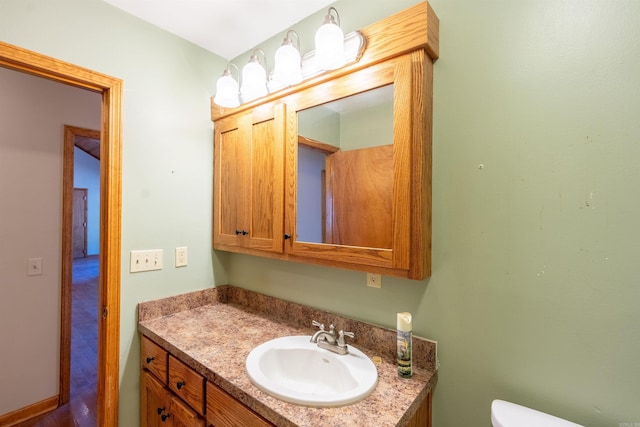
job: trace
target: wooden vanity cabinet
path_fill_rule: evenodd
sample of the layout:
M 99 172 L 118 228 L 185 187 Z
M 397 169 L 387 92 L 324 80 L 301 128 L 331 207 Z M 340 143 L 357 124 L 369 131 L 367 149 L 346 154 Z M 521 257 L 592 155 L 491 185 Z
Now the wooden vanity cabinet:
M 207 425 L 217 427 L 233 427 L 242 426 L 263 427 L 274 426 L 218 387 L 148 338 L 142 335 L 141 342 L 141 362 L 142 368 L 140 380 L 141 394 L 141 427 L 203 427 Z
M 197 373 L 169 354 L 154 342 L 143 336 L 141 342 L 141 361 L 142 367 L 140 385 L 141 383 L 141 426 L 146 427 L 166 426 L 173 427 L 205 427 L 205 421 L 203 417 L 204 411 L 204 377 Z
M 284 124 L 285 105 L 281 103 L 274 105 L 266 105 L 248 112 L 230 116 L 215 123 L 214 132 L 214 171 L 213 236 L 214 248 L 238 252 L 264 251 L 279 253 L 283 252 L 284 144 Z
M 140 380 L 141 396 L 140 410 L 142 427 L 230 427 L 246 426 L 257 427 L 275 427 L 275 425 L 262 417 L 216 385 L 205 378 L 148 338 L 142 335 L 141 342 L 141 362 L 142 368 Z M 416 412 L 406 422 L 406 427 L 431 427 L 431 413 L 432 393 L 430 392 L 420 404 Z

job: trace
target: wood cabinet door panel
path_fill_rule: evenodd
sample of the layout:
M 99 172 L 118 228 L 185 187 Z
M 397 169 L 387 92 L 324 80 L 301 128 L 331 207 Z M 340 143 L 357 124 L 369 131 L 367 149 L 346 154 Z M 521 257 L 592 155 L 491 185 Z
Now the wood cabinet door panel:
M 205 420 L 185 404 L 177 397 L 171 397 L 171 407 L 172 427 L 205 427 Z
M 141 425 L 144 427 L 152 427 L 167 426 L 162 418 L 163 414 L 165 417 L 170 415 L 170 397 L 163 384 L 159 382 L 156 378 L 147 371 L 143 370 L 141 374 Z
M 280 104 L 272 108 L 271 114 L 258 116 L 254 116 L 251 125 L 250 158 L 250 167 L 248 171 L 249 189 L 249 207 L 247 211 L 249 218 L 249 225 L 248 246 L 251 248 L 279 252 L 283 252 L 283 221 L 284 179 L 284 104 Z
M 235 427 L 240 426 L 263 427 L 273 427 L 274 425 L 264 419 L 245 406 L 227 393 L 212 383 L 208 382 L 206 395 L 207 405 L 207 423 L 216 427 Z
M 214 173 L 215 179 L 213 208 L 214 212 L 214 244 L 235 245 L 240 244 L 242 235 L 235 231 L 242 231 L 242 196 L 244 189 L 242 171 L 240 164 L 242 160 L 243 140 L 240 125 L 236 120 L 226 120 L 215 124 L 215 156 Z
M 273 239 L 273 217 L 272 219 L 274 192 L 274 182 L 273 178 L 275 170 L 274 161 L 274 148 L 272 143 L 274 136 L 273 130 L 274 126 L 273 120 L 270 120 L 252 125 L 251 162 L 251 189 L 250 193 L 251 197 L 251 237 L 262 239 Z
M 281 253 L 283 252 L 284 148 L 284 103 L 252 112 L 233 116 L 215 123 L 214 202 L 213 210 L 214 216 L 214 248 L 242 252 L 244 248 Z

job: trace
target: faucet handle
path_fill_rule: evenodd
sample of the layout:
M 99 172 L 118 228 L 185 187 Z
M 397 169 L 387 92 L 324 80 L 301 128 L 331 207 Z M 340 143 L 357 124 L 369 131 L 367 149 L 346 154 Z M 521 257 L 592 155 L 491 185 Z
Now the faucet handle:
M 324 331 L 324 324 L 321 323 L 316 321 L 317 320 L 313 320 L 312 323 L 312 325 L 317 327 L 322 331 Z
M 356 337 L 355 336 L 353 332 L 346 332 L 340 329 L 337 343 L 338 347 L 346 347 L 345 336 L 352 338 Z

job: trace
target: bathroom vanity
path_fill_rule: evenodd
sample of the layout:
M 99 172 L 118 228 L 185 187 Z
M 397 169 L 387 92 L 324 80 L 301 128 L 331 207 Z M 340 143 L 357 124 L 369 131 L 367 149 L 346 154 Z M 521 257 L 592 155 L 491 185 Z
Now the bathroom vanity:
M 229 427 L 250 426 L 431 426 L 431 398 L 436 380 L 436 343 L 414 336 L 414 376 L 409 379 L 398 378 L 396 363 L 396 336 L 395 331 L 231 286 L 219 287 L 140 304 L 138 329 L 141 335 L 141 426 L 172 425 Z M 278 337 L 313 334 L 312 319 L 335 324 L 336 328 L 353 331 L 355 336 L 350 342 L 375 362 L 378 373 L 378 382 L 373 392 L 363 400 L 344 406 L 321 408 L 308 407 L 285 402 L 262 391 L 250 382 L 245 369 L 245 361 L 251 350 L 262 343 Z

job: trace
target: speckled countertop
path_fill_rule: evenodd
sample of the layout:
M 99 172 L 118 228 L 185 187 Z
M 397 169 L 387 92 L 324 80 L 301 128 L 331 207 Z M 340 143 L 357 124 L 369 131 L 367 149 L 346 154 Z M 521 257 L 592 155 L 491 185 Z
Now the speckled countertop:
M 277 426 L 404 426 L 437 382 L 435 343 L 418 337 L 413 340 L 414 367 L 412 379 L 398 378 L 395 360 L 395 331 L 231 286 L 219 286 L 211 289 L 138 304 L 138 330 L 254 411 Z M 370 396 L 363 400 L 350 405 L 332 408 L 313 408 L 287 403 L 262 392 L 250 382 L 245 370 L 245 360 L 250 351 L 258 345 L 271 339 L 291 335 L 311 335 L 315 330 L 311 325 L 311 319 L 327 324 L 333 323 L 336 328 L 355 332 L 355 338 L 349 342 L 372 358 L 379 355 L 381 362 L 376 364 L 379 376 L 376 388 Z

